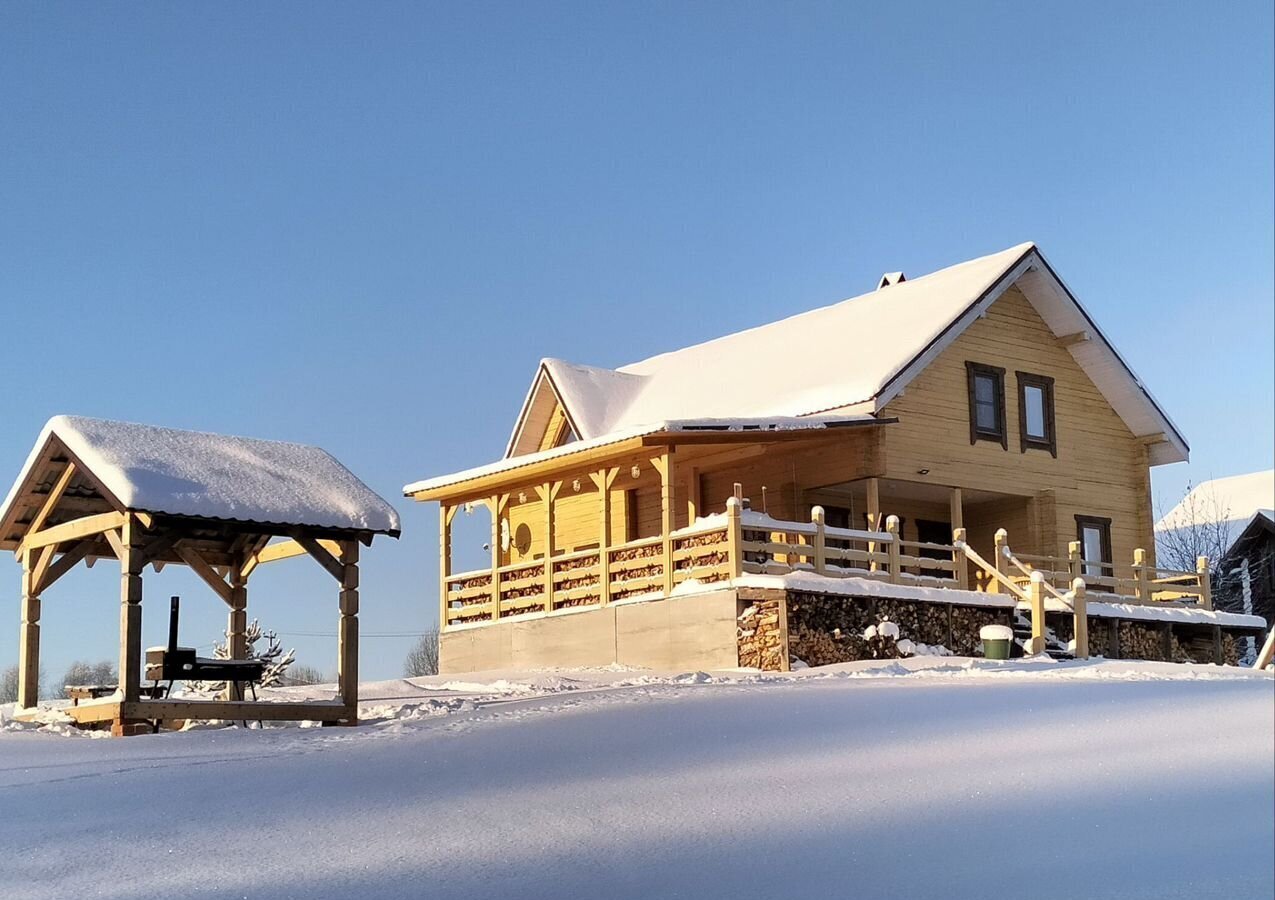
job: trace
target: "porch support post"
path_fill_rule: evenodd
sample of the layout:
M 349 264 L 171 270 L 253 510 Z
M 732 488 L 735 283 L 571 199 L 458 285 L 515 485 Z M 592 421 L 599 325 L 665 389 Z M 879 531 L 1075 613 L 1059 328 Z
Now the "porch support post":
M 499 579 L 499 569 L 501 562 L 501 526 L 502 516 L 509 494 L 491 496 L 489 501 L 491 512 L 491 530 L 490 547 L 492 560 L 490 582 L 492 608 L 491 613 L 491 621 L 495 622 L 499 620 L 501 612 L 500 608 L 501 598 Z
M 359 543 L 355 540 L 340 541 L 342 572 L 339 600 L 338 655 L 338 685 L 340 698 L 347 709 L 346 724 L 357 725 L 359 650 L 359 630 L 358 626 L 359 598 Z
M 996 572 L 1005 573 L 1005 550 L 1008 545 L 1008 539 L 1007 532 L 1003 527 L 994 532 L 994 553 L 992 563 Z M 999 579 L 992 577 L 987 583 L 987 593 L 999 594 L 1004 591 Z
M 687 472 L 688 498 L 687 503 L 688 525 L 693 524 L 701 514 L 702 501 L 699 469 L 695 467 L 688 467 Z
M 39 704 L 39 667 L 41 602 L 37 594 L 32 565 L 32 551 L 24 550 L 22 554 L 22 587 L 17 704 L 19 708 L 34 708 Z
M 610 553 L 611 535 L 611 515 L 610 494 L 611 488 L 619 471 L 619 467 L 610 467 L 589 475 L 599 493 L 599 508 L 600 520 L 598 569 L 599 573 L 599 601 L 602 606 L 608 605 L 611 597 Z
M 561 481 L 544 483 L 535 489 L 538 496 L 545 505 L 545 516 L 543 522 L 545 532 L 543 607 L 545 612 L 552 612 L 554 608 L 554 565 L 553 561 L 554 543 L 555 502 L 562 485 Z
M 674 490 L 673 484 L 674 472 L 673 458 L 671 449 L 667 449 L 658 457 L 652 458 L 651 462 L 661 477 L 661 529 L 663 541 L 662 553 L 663 559 L 663 587 L 665 596 L 671 595 L 674 585 L 674 575 L 672 547 L 672 533 L 674 525 L 674 510 L 673 506 Z
M 442 502 L 440 506 L 439 528 L 440 540 L 440 583 L 439 587 L 440 595 L 439 624 L 440 632 L 446 629 L 448 622 L 448 580 L 451 574 L 451 525 L 458 508 Z
M 949 503 L 950 507 L 950 524 L 953 531 L 964 528 L 963 515 L 963 504 L 962 489 L 953 487 L 950 491 Z
M 882 531 L 882 526 L 879 493 L 879 479 L 870 477 L 866 482 L 867 524 L 869 531 Z M 869 571 L 879 571 L 879 565 L 875 559 L 877 548 L 876 542 L 870 542 L 866 545 L 869 556 Z

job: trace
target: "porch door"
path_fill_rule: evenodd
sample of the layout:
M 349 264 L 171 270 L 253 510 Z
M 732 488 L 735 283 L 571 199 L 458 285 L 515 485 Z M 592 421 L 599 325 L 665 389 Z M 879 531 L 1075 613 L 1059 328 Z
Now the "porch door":
M 916 523 L 919 543 L 946 544 L 952 543 L 952 529 L 949 522 L 933 520 L 917 519 Z M 947 558 L 951 555 L 944 551 L 927 548 L 921 548 L 918 555 L 929 558 Z
M 1076 516 L 1078 539 L 1081 545 L 1082 556 L 1084 560 L 1083 576 L 1102 576 L 1112 574 L 1112 555 L 1110 529 L 1111 519 L 1088 516 Z

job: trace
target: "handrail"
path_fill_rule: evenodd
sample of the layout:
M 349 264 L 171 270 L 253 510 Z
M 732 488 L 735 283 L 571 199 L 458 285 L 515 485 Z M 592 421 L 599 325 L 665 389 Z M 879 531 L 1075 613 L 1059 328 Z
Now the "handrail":
M 991 576 L 1022 601 L 1029 601 L 1029 595 L 1010 578 L 1002 573 L 979 554 L 965 542 L 958 542 L 955 546 L 963 551 L 964 555 Z
M 1012 551 L 1007 544 L 1002 551 L 1008 561 L 1019 569 L 1025 575 L 1030 578 L 1035 570 L 1021 561 Z M 1048 580 L 1042 577 L 1041 582 L 1044 590 L 1049 593 L 1069 607 L 1071 606 L 1071 601 Z

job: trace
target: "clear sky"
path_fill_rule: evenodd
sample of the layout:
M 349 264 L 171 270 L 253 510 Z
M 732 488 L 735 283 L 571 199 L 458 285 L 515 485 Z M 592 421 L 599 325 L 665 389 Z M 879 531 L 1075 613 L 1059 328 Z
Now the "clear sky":
M 0 4 L 0 317 L 6 389 L 0 393 L 0 480 L 15 476 L 45 419 L 62 411 L 311 443 L 327 448 L 401 509 L 405 535 L 363 556 L 363 675 L 396 676 L 411 636 L 436 620 L 437 511 L 400 498 L 405 482 L 498 458 L 539 358 L 552 355 L 608 367 L 862 293 L 887 269 L 918 273 L 1034 239 L 1187 434 L 1194 462 L 1156 470 L 1156 492 L 1171 500 L 1187 481 L 1273 465 L 1273 14 L 1267 2 L 1012 4 L 1008 3 L 136 4 Z M 300 559 L 254 575 L 249 605 L 312 665 L 334 669 L 336 609 L 330 577 Z M 44 599 L 44 661 L 55 681 L 72 657 L 113 658 L 117 644 L 118 571 L 105 564 L 61 581 Z M 163 596 L 188 595 L 183 641 L 208 646 L 225 625 L 221 601 L 172 569 L 149 579 L 145 643 L 164 641 Z M 1 564 L 0 665 L 16 660 L 19 567 Z

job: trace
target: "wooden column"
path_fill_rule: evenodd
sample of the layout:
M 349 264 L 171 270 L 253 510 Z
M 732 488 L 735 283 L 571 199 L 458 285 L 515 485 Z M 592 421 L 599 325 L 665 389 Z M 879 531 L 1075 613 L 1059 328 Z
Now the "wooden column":
M 690 467 L 687 471 L 688 501 L 687 499 L 688 525 L 692 524 L 703 514 L 700 476 L 698 467 Z
M 1074 656 L 1078 659 L 1086 659 L 1090 656 L 1087 616 L 1087 608 L 1086 585 L 1083 578 L 1077 577 L 1072 582 L 1072 602 L 1073 610 L 1075 643 Z
M 660 456 L 651 459 L 652 466 L 657 470 L 661 479 L 661 528 L 663 540 L 663 575 L 665 596 L 671 595 L 674 585 L 674 564 L 672 556 L 672 532 L 674 528 L 674 468 L 672 452 L 669 450 Z
M 338 686 L 340 698 L 348 710 L 346 723 L 352 725 L 357 724 L 359 656 L 359 630 L 358 626 L 359 598 L 359 543 L 354 540 L 340 541 L 342 571 L 340 579 L 338 641 Z
M 141 667 L 141 606 L 143 594 L 142 571 L 146 563 L 141 548 L 140 526 L 135 516 L 129 515 L 120 530 L 121 603 L 120 624 L 119 688 L 124 702 L 138 702 L 140 695 Z
M 963 517 L 963 497 L 961 488 L 952 488 L 950 491 L 949 503 L 950 513 L 950 524 L 953 531 L 964 528 Z
M 963 527 L 953 529 L 953 556 L 954 574 L 957 581 L 957 588 L 963 590 L 969 590 L 969 566 L 963 548 L 967 540 L 967 530 Z
M 1045 597 L 1043 577 L 1040 572 L 1033 572 L 1029 584 L 1029 596 L 1031 615 L 1031 640 L 1029 649 L 1031 655 L 1037 655 L 1043 653 L 1046 647 L 1046 638 Z
M 1148 585 L 1148 575 L 1146 563 L 1146 550 L 1137 547 L 1134 551 L 1133 564 L 1133 571 L 1135 582 L 1134 588 L 1135 596 L 1139 602 L 1145 603 L 1150 600 Z
M 448 580 L 451 574 L 451 524 L 459 507 L 444 504 L 440 504 L 439 538 L 440 550 L 440 595 L 439 626 L 440 632 L 446 629 L 448 624 Z
M 1207 556 L 1198 556 L 1196 567 L 1200 591 L 1200 604 L 1204 610 L 1213 610 L 1211 590 L 1211 581 L 1208 558 Z
M 599 559 L 598 563 L 600 604 L 604 606 L 609 604 L 611 596 L 610 549 L 612 539 L 610 493 L 619 471 L 619 467 L 610 467 L 589 475 L 599 493 Z
M 877 478 L 869 478 L 866 482 L 867 531 L 880 531 L 882 528 L 879 493 L 879 482 Z M 879 567 L 878 563 L 870 557 L 877 552 L 877 542 L 868 542 L 867 548 L 870 558 L 868 566 L 869 571 L 877 571 Z
M 1072 541 L 1068 543 L 1068 563 L 1069 579 L 1073 581 L 1083 577 L 1082 564 L 1082 554 L 1081 543 L 1078 541 Z
M 246 629 L 247 625 L 246 605 L 247 601 L 247 578 L 243 573 L 240 565 L 231 566 L 229 581 L 230 589 L 228 603 L 231 609 L 228 615 L 227 646 L 231 659 L 247 659 Z
M 999 528 L 994 534 L 994 552 L 992 562 L 995 572 L 1005 573 L 1006 569 L 1005 551 L 1008 545 L 1007 531 L 1003 528 Z M 995 594 L 1002 593 L 1004 589 L 998 578 L 992 577 L 988 583 L 987 592 Z
M 826 517 L 824 507 L 816 505 L 811 508 L 811 519 L 815 527 L 815 534 L 813 538 L 814 550 L 814 567 L 817 574 L 825 574 L 826 570 Z
M 901 582 L 901 572 L 900 557 L 901 553 L 900 540 L 900 523 L 897 516 L 891 515 L 886 519 L 886 530 L 892 538 L 887 547 L 889 582 L 896 584 Z
M 543 526 L 545 531 L 544 546 L 544 557 L 543 608 L 545 612 L 552 612 L 554 608 L 554 569 L 553 556 L 554 550 L 555 502 L 562 485 L 561 481 L 547 482 L 535 488 L 538 497 L 544 503 L 545 511 Z
M 490 582 L 492 608 L 491 613 L 491 621 L 498 621 L 501 613 L 500 606 L 500 575 L 499 570 L 501 563 L 501 517 L 508 499 L 508 494 L 495 495 L 488 501 L 491 509 L 491 529 L 490 548 L 492 560 Z
M 740 577 L 743 573 L 743 556 L 741 546 L 742 539 L 741 502 L 737 496 L 728 497 L 726 508 L 727 518 L 727 533 L 728 561 L 732 579 Z
M 34 708 L 39 704 L 39 667 L 41 602 L 38 595 L 32 568 L 32 551 L 24 549 L 22 553 L 22 582 L 17 707 L 22 708 Z

